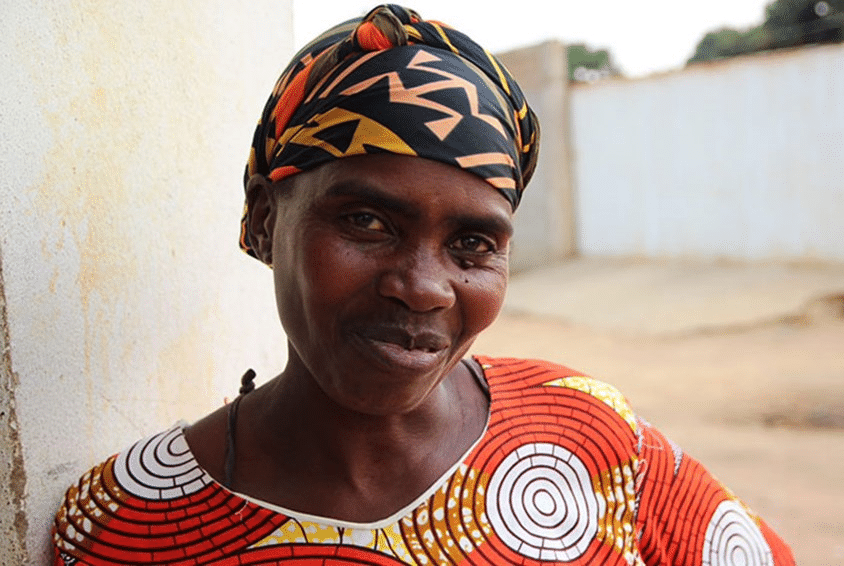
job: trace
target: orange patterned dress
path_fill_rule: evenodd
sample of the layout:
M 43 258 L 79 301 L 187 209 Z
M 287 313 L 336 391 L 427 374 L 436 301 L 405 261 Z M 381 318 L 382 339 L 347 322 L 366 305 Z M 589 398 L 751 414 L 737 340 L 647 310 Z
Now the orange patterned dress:
M 55 565 L 155 564 L 160 565 L 391 565 L 644 565 L 724 566 L 736 564 L 767 566 L 795 564 L 789 549 L 771 529 L 697 463 L 647 423 L 636 417 L 616 389 L 566 368 L 540 361 L 478 357 L 490 389 L 490 415 L 486 431 L 462 459 L 412 505 L 375 524 L 355 524 L 297 513 L 244 497 L 215 482 L 194 460 L 179 426 L 142 441 L 87 472 L 68 492 L 55 520 L 54 537 Z

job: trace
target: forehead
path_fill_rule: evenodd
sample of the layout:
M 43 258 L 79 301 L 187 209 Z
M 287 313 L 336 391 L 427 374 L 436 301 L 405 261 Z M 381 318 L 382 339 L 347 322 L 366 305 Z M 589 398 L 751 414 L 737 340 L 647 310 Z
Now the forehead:
M 294 176 L 291 197 L 301 201 L 315 203 L 333 199 L 357 198 L 362 200 L 384 198 L 401 205 L 408 214 L 427 214 L 438 211 L 461 212 L 468 214 L 499 217 L 509 222 L 512 217 L 512 210 L 509 201 L 488 183 L 479 177 L 456 167 L 428 159 L 398 155 L 385 154 L 353 157 L 332 161 L 313 170 Z

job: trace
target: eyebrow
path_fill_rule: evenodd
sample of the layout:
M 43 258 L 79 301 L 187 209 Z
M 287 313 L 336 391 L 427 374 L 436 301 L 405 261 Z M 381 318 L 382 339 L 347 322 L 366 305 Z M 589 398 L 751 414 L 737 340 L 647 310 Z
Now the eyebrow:
M 415 208 L 406 202 L 386 194 L 374 187 L 358 181 L 344 181 L 330 186 L 326 193 L 326 197 L 333 198 L 341 197 L 354 198 L 373 204 L 391 212 L 397 213 L 412 218 L 418 218 L 419 213 Z
M 509 238 L 514 234 L 514 227 L 511 221 L 501 216 L 493 214 L 489 215 L 465 215 L 460 214 L 447 217 L 447 219 L 452 222 L 467 229 L 493 234 L 501 234 Z
M 420 214 L 416 207 L 403 200 L 387 194 L 373 186 L 357 180 L 337 182 L 326 190 L 326 198 L 355 198 L 414 220 L 419 218 Z M 445 217 L 447 222 L 467 229 L 485 232 L 503 234 L 509 238 L 513 235 L 514 227 L 510 219 L 498 214 L 478 214 L 456 213 Z

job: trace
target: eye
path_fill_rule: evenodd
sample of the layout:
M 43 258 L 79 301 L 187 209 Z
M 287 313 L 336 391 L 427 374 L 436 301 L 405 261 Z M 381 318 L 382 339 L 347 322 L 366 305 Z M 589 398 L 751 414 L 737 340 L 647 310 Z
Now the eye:
M 378 217 L 371 213 L 365 212 L 357 212 L 345 216 L 345 220 L 354 227 L 365 230 L 379 232 L 387 232 L 387 226 Z
M 497 250 L 495 244 L 491 239 L 479 235 L 471 234 L 458 237 L 452 245 L 453 249 L 464 252 L 468 252 L 474 254 L 486 254 L 493 253 Z

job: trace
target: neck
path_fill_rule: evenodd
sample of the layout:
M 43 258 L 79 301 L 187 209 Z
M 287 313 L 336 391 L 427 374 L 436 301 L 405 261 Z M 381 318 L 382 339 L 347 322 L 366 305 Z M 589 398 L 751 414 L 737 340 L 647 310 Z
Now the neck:
M 458 462 L 483 431 L 488 412 L 487 398 L 466 368 L 458 363 L 421 403 L 408 412 L 384 415 L 363 414 L 338 405 L 321 391 L 314 381 L 287 371 L 271 382 L 247 396 L 241 410 L 243 420 L 239 427 L 237 489 L 281 506 L 309 513 L 360 522 L 381 519 L 410 503 Z
M 266 440 L 268 448 L 277 445 L 276 453 L 296 452 L 299 458 L 312 459 L 322 470 L 333 470 L 350 482 L 360 476 L 371 476 L 374 470 L 385 472 L 393 468 L 413 467 L 434 453 L 451 452 L 446 444 L 457 436 L 453 431 L 462 428 L 467 415 L 461 402 L 462 391 L 457 377 L 458 371 L 452 370 L 426 397 L 421 403 L 407 412 L 375 415 L 359 412 L 340 405 L 327 396 L 310 377 L 286 371 L 272 385 L 272 401 L 266 404 Z M 276 432 L 290 431 L 282 435 Z

